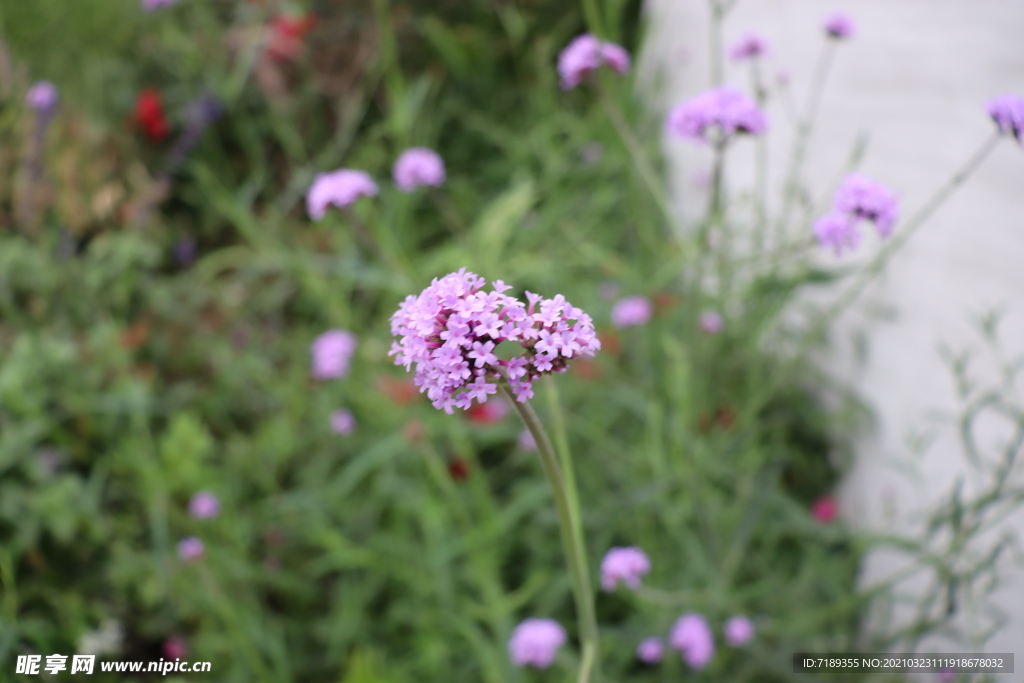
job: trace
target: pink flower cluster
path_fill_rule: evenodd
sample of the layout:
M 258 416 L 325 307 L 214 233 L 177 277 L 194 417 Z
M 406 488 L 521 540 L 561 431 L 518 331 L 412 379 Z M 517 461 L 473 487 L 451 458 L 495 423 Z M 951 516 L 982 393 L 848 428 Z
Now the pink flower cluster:
M 641 581 L 641 577 L 650 571 L 650 562 L 648 557 L 639 547 L 617 547 L 609 550 L 603 559 L 600 568 L 603 590 L 610 592 L 614 590 L 620 582 L 632 589 L 639 588 Z
M 611 311 L 611 320 L 613 325 L 618 328 L 642 325 L 648 322 L 653 312 L 652 302 L 648 298 L 641 296 L 633 296 L 624 298 L 616 302 Z
M 58 94 L 55 86 L 46 80 L 33 84 L 26 94 L 25 102 L 31 108 L 40 112 L 50 112 L 56 107 L 58 100 Z
M 1011 95 L 1004 95 L 994 99 L 987 105 L 987 112 L 997 126 L 1000 133 L 1012 135 L 1019 143 L 1024 144 L 1024 98 Z
M 759 34 L 751 32 L 741 37 L 730 49 L 729 54 L 730 58 L 735 61 L 740 61 L 748 59 L 753 59 L 767 54 L 769 50 L 769 46 L 767 40 Z
M 341 378 L 348 374 L 351 357 L 354 353 L 357 345 L 357 338 L 353 333 L 343 330 L 330 330 L 317 337 L 311 346 L 312 362 L 312 373 L 315 379 L 322 380 Z
M 845 248 L 855 249 L 861 237 L 857 229 L 860 220 L 866 220 L 874 224 L 878 232 L 883 238 L 889 236 L 899 215 L 898 201 L 893 193 L 880 183 L 860 174 L 851 174 L 846 177 L 834 196 L 832 212 L 815 222 L 813 230 L 821 245 L 832 247 L 838 255 Z
M 513 663 L 519 667 L 528 665 L 541 669 L 546 668 L 552 664 L 556 656 L 558 650 L 566 641 L 566 631 L 556 620 L 531 618 L 523 621 L 514 629 L 508 645 L 509 653 Z
M 582 310 L 573 306 L 560 294 L 549 300 L 527 291 L 528 305 L 503 292 L 512 288 L 501 281 L 493 282 L 493 292 L 484 292 L 485 279 L 464 269 L 431 282 L 419 296 L 409 295 L 391 319 L 392 334 L 398 338 L 388 355 L 395 356 L 395 365 L 416 366 L 414 382 L 436 407 L 451 414 L 456 406 L 467 410 L 474 400 L 484 404 L 488 396 L 497 393 L 497 381 L 507 378 L 518 401 L 524 402 L 533 396 L 532 382 L 543 374 L 565 371 L 572 358 L 593 356 L 600 346 L 591 318 Z M 495 353 L 496 347 L 506 341 L 518 343 L 524 353 L 507 360 L 500 360 Z
M 723 87 L 704 92 L 678 105 L 670 111 L 666 119 L 666 130 L 680 137 L 707 143 L 719 143 L 736 134 L 745 134 L 756 135 L 763 133 L 767 127 L 767 117 L 752 98 L 731 87 Z
M 404 192 L 411 192 L 422 186 L 439 186 L 444 183 L 446 176 L 445 165 L 440 156 L 433 150 L 422 147 L 414 147 L 406 150 L 399 156 L 393 167 L 393 178 L 398 188 Z
M 827 17 L 823 23 L 823 27 L 828 37 L 839 40 L 851 37 L 855 30 L 854 22 L 850 16 L 843 13 L 837 12 Z
M 682 653 L 684 659 L 692 669 L 702 669 L 709 663 L 715 651 L 714 639 L 711 629 L 703 616 L 695 613 L 689 613 L 682 616 L 676 621 L 671 631 L 669 638 L 671 646 Z
M 630 69 L 630 58 L 628 52 L 622 47 L 616 44 L 601 40 L 590 34 L 583 34 L 571 41 L 559 54 L 557 69 L 560 76 L 562 89 L 567 90 L 574 88 L 590 73 L 605 65 L 623 75 Z

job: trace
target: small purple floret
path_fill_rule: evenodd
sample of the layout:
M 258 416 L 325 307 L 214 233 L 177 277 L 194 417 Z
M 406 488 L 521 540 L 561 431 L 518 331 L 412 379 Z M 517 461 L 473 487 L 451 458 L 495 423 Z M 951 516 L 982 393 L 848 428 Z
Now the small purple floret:
M 204 545 L 202 541 L 194 536 L 190 536 L 185 538 L 179 542 L 177 548 L 179 557 L 183 560 L 188 561 L 192 561 L 202 556 L 204 552 Z
M 707 311 L 701 314 L 700 321 L 700 326 L 703 331 L 708 334 L 718 334 L 724 328 L 724 319 L 718 312 L 712 311 Z
M 734 616 L 727 620 L 724 626 L 724 633 L 727 644 L 733 647 L 741 646 L 750 641 L 753 637 L 755 629 L 751 620 L 744 616 Z
M 330 425 L 333 432 L 340 435 L 350 435 L 355 430 L 356 422 L 352 413 L 346 409 L 340 409 L 333 412 L 330 417 Z
M 563 627 L 554 620 L 531 618 L 523 621 L 514 629 L 508 645 L 509 654 L 513 663 L 517 666 L 532 666 L 539 669 L 544 669 L 551 665 L 556 657 L 558 649 L 566 642 L 566 633 Z
M 752 59 L 766 55 L 769 51 L 769 45 L 766 39 L 759 34 L 753 32 L 749 32 L 742 37 L 730 48 L 729 55 L 732 60 L 737 61 Z
M 680 651 L 688 665 L 694 669 L 702 669 L 710 662 L 715 650 L 713 635 L 708 623 L 702 615 L 694 613 L 682 615 L 675 623 L 670 634 L 670 643 L 673 648 Z
M 190 500 L 189 507 L 189 511 L 192 516 L 199 519 L 215 518 L 219 513 L 220 509 L 220 504 L 216 495 L 209 491 L 199 491 Z
M 648 298 L 641 296 L 634 296 L 621 299 L 613 306 L 611 313 L 611 320 L 613 325 L 618 328 L 642 325 L 648 322 L 653 312 L 653 306 Z
M 52 112 L 58 102 L 58 95 L 56 87 L 51 83 L 47 81 L 42 81 L 34 84 L 30 88 L 26 94 L 25 102 L 31 108 L 39 112 L 46 113 Z
M 650 572 L 650 562 L 648 557 L 639 547 L 615 547 L 608 551 L 602 561 L 600 569 L 603 590 L 610 592 L 614 590 L 620 582 L 625 584 L 629 589 L 635 589 L 640 586 L 642 577 Z
M 630 66 L 630 58 L 628 52 L 622 47 L 611 42 L 601 41 L 591 34 L 584 34 L 572 40 L 559 55 L 557 69 L 560 76 L 562 89 L 567 90 L 574 88 L 589 74 L 605 64 L 620 74 L 628 73 Z
M 845 13 L 837 12 L 828 16 L 823 23 L 823 27 L 827 35 L 831 38 L 839 40 L 851 37 L 855 31 L 855 26 L 851 17 Z
M 322 173 L 317 175 L 307 194 L 307 210 L 310 217 L 315 220 L 319 220 L 323 218 L 328 207 L 332 205 L 341 208 L 349 206 L 361 197 L 372 197 L 378 193 L 378 187 L 368 174 L 362 171 L 349 169 L 341 169 L 328 173 Z
M 1003 95 L 993 99 L 987 106 L 987 112 L 997 126 L 1000 133 L 1011 135 L 1020 143 L 1024 145 L 1024 98 L 1013 95 Z
M 678 105 L 670 111 L 666 119 L 666 127 L 668 131 L 680 137 L 700 142 L 717 144 L 736 134 L 759 135 L 767 129 L 767 118 L 752 98 L 731 87 L 723 87 L 704 92 Z
M 311 345 L 312 363 L 312 373 L 315 379 L 321 380 L 341 378 L 348 374 L 350 360 L 357 346 L 357 338 L 353 333 L 342 330 L 331 330 L 320 335 Z
M 850 174 L 844 180 L 834 196 L 834 210 L 857 219 L 863 219 L 874 223 L 877 230 L 882 237 L 886 237 L 890 234 L 899 214 L 897 198 L 884 185 L 860 174 Z
M 636 652 L 637 659 L 645 664 L 652 665 L 659 663 L 663 657 L 664 648 L 662 640 L 656 637 L 650 637 L 643 640 L 638 646 Z
M 447 177 L 444 163 L 440 156 L 433 150 L 421 147 L 414 147 L 405 150 L 396 161 L 393 168 L 393 178 L 398 188 L 404 192 L 411 192 L 420 186 L 441 186 Z

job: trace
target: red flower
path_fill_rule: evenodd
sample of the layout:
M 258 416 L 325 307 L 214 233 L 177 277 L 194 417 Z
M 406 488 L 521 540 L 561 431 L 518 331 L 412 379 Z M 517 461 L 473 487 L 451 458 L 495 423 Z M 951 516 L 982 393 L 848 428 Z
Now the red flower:
M 377 382 L 377 390 L 392 400 L 392 401 L 401 406 L 407 405 L 415 401 L 419 392 L 417 388 L 413 382 L 409 380 L 398 379 L 392 376 L 384 375 L 379 378 Z
M 499 399 L 497 400 L 492 400 L 482 404 L 478 403 L 473 403 L 464 413 L 467 418 L 474 423 L 483 424 L 493 424 L 498 422 L 506 416 L 508 412 L 508 404 L 503 400 Z
M 271 32 L 267 48 L 267 53 L 270 58 L 276 61 L 290 61 L 297 56 L 302 47 L 302 40 L 307 32 L 315 26 L 317 20 L 314 14 L 307 14 L 293 17 L 277 15 L 271 22 L 270 28 Z
M 157 142 L 164 140 L 170 133 L 170 126 L 164 114 L 161 96 L 157 89 L 146 89 L 139 93 L 135 104 L 134 117 L 136 122 L 150 140 Z
M 813 503 L 811 511 L 812 515 L 816 521 L 822 524 L 827 524 L 833 521 L 836 517 L 838 513 L 838 505 L 834 498 L 827 496 L 823 496 Z
M 452 479 L 456 481 L 461 481 L 466 479 L 469 474 L 469 466 L 467 462 L 460 458 L 455 458 L 448 463 L 448 470 Z

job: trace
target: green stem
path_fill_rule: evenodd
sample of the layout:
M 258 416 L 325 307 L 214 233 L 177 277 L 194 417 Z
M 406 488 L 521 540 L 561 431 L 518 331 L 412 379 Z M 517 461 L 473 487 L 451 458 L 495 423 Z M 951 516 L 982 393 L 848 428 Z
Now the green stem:
M 573 509 L 566 482 L 559 467 L 554 448 L 538 416 L 529 403 L 518 401 L 503 381 L 499 386 L 506 399 L 514 406 L 536 443 L 541 463 L 552 489 L 559 518 L 560 536 L 573 589 L 579 625 L 580 644 L 583 657 L 577 683 L 588 683 L 592 669 L 598 670 L 598 649 L 599 637 L 592 591 L 590 586 L 585 549 L 581 531 L 575 522 L 577 511 Z

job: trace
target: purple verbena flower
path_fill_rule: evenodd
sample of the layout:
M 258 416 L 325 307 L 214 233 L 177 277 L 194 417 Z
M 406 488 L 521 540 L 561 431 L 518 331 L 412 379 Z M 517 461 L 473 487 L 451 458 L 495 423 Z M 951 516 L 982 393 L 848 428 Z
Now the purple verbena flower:
M 600 570 L 603 590 L 611 593 L 621 582 L 631 589 L 639 588 L 641 581 L 641 577 L 650 571 L 650 562 L 648 557 L 639 547 L 614 547 L 607 552 L 601 563 Z
M 307 210 L 310 217 L 315 220 L 323 219 L 327 208 L 331 205 L 341 208 L 347 207 L 363 196 L 372 197 L 378 193 L 378 187 L 369 175 L 363 171 L 348 169 L 340 169 L 332 172 L 322 173 L 317 175 L 307 194 Z
M 680 651 L 688 665 L 694 669 L 702 669 L 708 664 L 714 653 L 715 649 L 712 631 L 702 614 L 690 613 L 682 616 L 675 623 L 670 634 L 670 643 L 673 648 Z
M 204 551 L 204 545 L 202 541 L 194 536 L 190 536 L 185 538 L 178 543 L 177 548 L 178 554 L 181 559 L 187 561 L 191 561 L 197 559 L 203 555 Z
M 404 192 L 411 192 L 420 186 L 439 186 L 444 183 L 446 176 L 445 165 L 440 156 L 433 150 L 421 147 L 412 147 L 404 151 L 398 158 L 393 167 L 393 178 L 398 188 Z
M 532 666 L 539 669 L 547 668 L 554 660 L 558 650 L 566 641 L 566 632 L 558 622 L 550 619 L 543 619 L 531 618 L 523 621 L 514 629 L 508 645 L 509 653 L 513 663 L 517 666 Z
M 567 90 L 574 88 L 589 74 L 605 64 L 622 75 L 629 71 L 630 65 L 629 53 L 619 45 L 605 41 L 601 41 L 591 34 L 583 34 L 572 40 L 559 55 L 557 69 L 560 76 L 562 89 Z
M 825 247 L 832 247 L 838 257 L 845 248 L 855 249 L 860 240 L 860 234 L 854 221 L 846 215 L 834 212 L 824 216 L 816 221 L 813 226 L 813 230 L 820 244 Z
M 312 373 L 315 378 L 321 380 L 340 378 L 348 374 L 350 360 L 357 346 L 357 338 L 353 333 L 342 330 L 331 330 L 320 335 L 311 345 L 312 361 Z
M 741 61 L 747 59 L 754 59 L 758 57 L 766 55 L 769 51 L 769 45 L 766 39 L 761 35 L 753 32 L 749 32 L 742 37 L 730 48 L 729 53 L 730 58 L 735 61 Z
M 192 516 L 199 519 L 203 519 L 214 518 L 219 514 L 220 504 L 216 495 L 209 491 L 200 491 L 193 495 L 189 503 L 189 511 Z
M 451 413 L 455 407 L 468 409 L 474 400 L 481 404 L 497 391 L 497 383 L 507 379 L 518 401 L 524 402 L 533 396 L 532 382 L 547 372 L 564 372 L 572 358 L 593 356 L 600 346 L 591 318 L 559 294 L 549 300 L 527 291 L 528 305 L 503 292 L 510 288 L 501 281 L 494 281 L 492 292 L 484 292 L 485 279 L 464 269 L 435 280 L 418 296 L 409 295 L 391 318 L 391 332 L 397 338 L 388 354 L 395 357 L 395 365 L 416 366 L 414 382 L 438 409 Z M 517 342 L 523 353 L 508 360 L 500 360 L 492 351 L 505 341 Z
M 653 307 L 650 300 L 642 296 L 634 296 L 624 298 L 616 302 L 611 311 L 611 320 L 613 325 L 618 328 L 642 325 L 648 322 L 653 312 Z
M 997 126 L 1000 133 L 1012 135 L 1019 143 L 1024 144 L 1024 98 L 1013 95 L 1003 95 L 993 99 L 987 106 L 987 112 Z
M 744 616 L 734 616 L 727 620 L 723 629 L 727 644 L 733 647 L 737 647 L 743 645 L 751 640 L 754 634 L 754 626 L 750 619 Z
M 724 323 L 723 317 L 718 313 L 714 311 L 705 311 L 700 318 L 700 326 L 703 331 L 708 334 L 718 334 L 723 329 Z
M 877 230 L 882 237 L 886 237 L 890 234 L 899 214 L 897 199 L 885 186 L 860 174 L 851 174 L 846 177 L 834 196 L 833 206 L 836 211 L 847 215 L 856 220 L 863 219 L 874 223 Z
M 835 39 L 843 39 L 851 37 L 855 30 L 855 26 L 851 17 L 845 13 L 837 12 L 828 16 L 823 23 L 823 27 L 828 37 Z
M 58 95 L 56 87 L 51 83 L 47 81 L 41 81 L 32 85 L 26 94 L 25 101 L 28 106 L 38 112 L 45 113 L 49 113 L 54 110 L 58 102 Z
M 645 664 L 651 665 L 659 663 L 663 657 L 664 647 L 661 639 L 656 637 L 650 637 L 643 640 L 638 646 L 636 652 L 636 657 Z
M 152 12 L 161 7 L 175 4 L 179 0 L 142 0 L 141 4 L 143 9 L 148 12 Z
M 671 110 L 666 119 L 666 127 L 668 131 L 683 138 L 709 143 L 719 143 L 736 134 L 745 134 L 756 135 L 763 133 L 767 127 L 767 118 L 752 98 L 731 87 L 722 87 L 707 91 L 681 103 Z
M 335 434 L 344 435 L 350 435 L 355 430 L 356 422 L 352 413 L 346 409 L 340 409 L 333 412 L 330 417 L 330 423 L 331 429 Z

